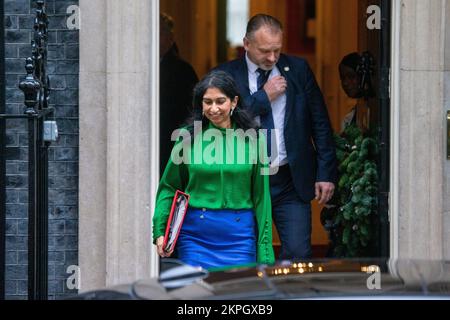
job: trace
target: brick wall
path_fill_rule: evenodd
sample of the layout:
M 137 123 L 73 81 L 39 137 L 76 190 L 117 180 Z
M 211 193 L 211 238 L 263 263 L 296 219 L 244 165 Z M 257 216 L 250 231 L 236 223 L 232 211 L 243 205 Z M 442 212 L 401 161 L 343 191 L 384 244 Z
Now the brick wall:
M 58 142 L 52 143 L 49 152 L 49 299 L 57 299 L 69 296 L 77 292 L 67 289 L 66 280 L 69 275 L 66 271 L 68 266 L 78 264 L 78 108 L 79 40 L 78 30 L 67 30 L 66 22 L 69 16 L 66 11 L 70 5 L 78 5 L 78 1 L 47 0 L 47 11 L 50 21 L 48 68 L 52 91 L 50 103 L 56 110 L 56 118 L 60 135 Z M 6 299 L 27 299 L 27 203 L 28 199 L 27 185 L 28 181 L 27 172 L 28 158 L 26 124 L 24 120 L 8 120 L 6 125 L 7 129 L 7 155 L 6 172 L 7 176 L 6 209 Z M 23 94 L 18 88 L 18 84 L 25 74 L 25 58 L 31 55 L 31 40 L 35 8 L 35 0 L 5 0 L 5 22 L 6 113 L 15 114 L 23 113 Z

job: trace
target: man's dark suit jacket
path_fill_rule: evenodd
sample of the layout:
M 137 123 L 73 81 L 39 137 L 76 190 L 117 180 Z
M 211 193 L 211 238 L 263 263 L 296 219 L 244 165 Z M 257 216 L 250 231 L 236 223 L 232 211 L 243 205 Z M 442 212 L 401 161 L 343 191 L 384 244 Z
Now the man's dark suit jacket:
M 193 89 L 198 80 L 196 73 L 191 65 L 179 57 L 175 44 L 164 56 L 160 63 L 160 157 L 160 174 L 162 175 L 165 167 L 169 159 L 174 142 L 171 139 L 171 135 L 174 130 L 181 127 L 190 115 L 192 107 L 192 101 Z
M 336 183 L 337 175 L 337 162 L 331 126 L 323 97 L 312 72 L 306 61 L 300 58 L 282 54 L 277 64 L 281 74 L 286 78 L 288 84 L 286 94 L 286 107 L 284 135 L 288 161 L 297 193 L 303 201 L 310 202 L 315 196 L 315 182 L 331 182 Z M 271 111 L 271 105 L 267 95 L 263 89 L 250 96 L 247 65 L 245 57 L 219 65 L 216 69 L 225 71 L 232 75 L 237 83 L 245 107 L 254 116 L 263 115 Z

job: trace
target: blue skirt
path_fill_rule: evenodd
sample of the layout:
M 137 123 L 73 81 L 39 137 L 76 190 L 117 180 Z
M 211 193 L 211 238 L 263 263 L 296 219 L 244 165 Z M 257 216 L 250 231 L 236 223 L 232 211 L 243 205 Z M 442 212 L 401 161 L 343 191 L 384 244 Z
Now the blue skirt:
M 200 266 L 207 269 L 221 267 L 254 263 L 256 262 L 256 229 L 255 216 L 253 210 L 246 209 L 244 210 L 214 210 L 189 208 L 184 220 L 177 243 L 177 248 L 178 258 L 185 263 L 194 266 Z

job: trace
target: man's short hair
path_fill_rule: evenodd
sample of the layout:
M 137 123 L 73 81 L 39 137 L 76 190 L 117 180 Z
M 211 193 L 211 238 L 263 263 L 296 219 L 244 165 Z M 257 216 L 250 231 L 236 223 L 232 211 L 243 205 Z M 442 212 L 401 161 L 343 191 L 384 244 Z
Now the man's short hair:
M 251 38 L 257 30 L 259 30 L 262 26 L 268 27 L 274 32 L 281 32 L 283 29 L 282 24 L 279 20 L 272 16 L 264 14 L 257 14 L 250 19 L 247 25 L 246 34 L 246 38 Z

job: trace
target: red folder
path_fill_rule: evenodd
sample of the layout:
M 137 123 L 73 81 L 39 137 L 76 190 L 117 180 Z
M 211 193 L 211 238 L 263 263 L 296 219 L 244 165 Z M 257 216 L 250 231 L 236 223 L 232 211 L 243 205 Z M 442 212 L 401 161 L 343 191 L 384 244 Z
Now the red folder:
M 167 224 L 164 238 L 163 247 L 164 251 L 169 252 L 173 251 L 175 247 L 181 228 L 184 218 L 187 212 L 188 204 L 190 196 L 187 194 L 178 190 L 177 190 L 174 196 Z

